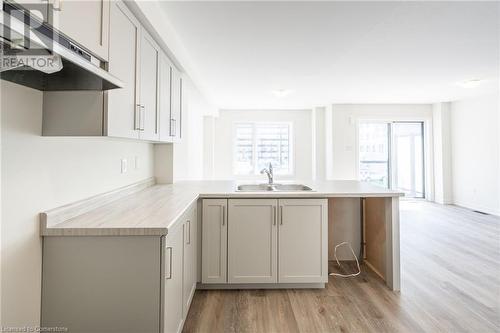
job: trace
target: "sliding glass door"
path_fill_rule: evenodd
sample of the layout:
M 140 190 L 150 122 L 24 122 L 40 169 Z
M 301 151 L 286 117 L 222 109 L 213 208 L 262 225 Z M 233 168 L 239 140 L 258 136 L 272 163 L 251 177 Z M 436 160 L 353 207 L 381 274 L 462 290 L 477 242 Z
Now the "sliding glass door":
M 405 196 L 409 197 L 424 198 L 424 163 L 423 140 L 423 123 L 419 122 L 397 122 L 392 124 L 392 149 L 393 153 L 392 172 L 392 188 L 405 193 Z
M 359 127 L 359 176 L 361 181 L 369 182 L 376 185 L 404 192 L 407 197 L 423 198 L 425 194 L 424 183 L 424 141 L 423 122 L 360 122 Z

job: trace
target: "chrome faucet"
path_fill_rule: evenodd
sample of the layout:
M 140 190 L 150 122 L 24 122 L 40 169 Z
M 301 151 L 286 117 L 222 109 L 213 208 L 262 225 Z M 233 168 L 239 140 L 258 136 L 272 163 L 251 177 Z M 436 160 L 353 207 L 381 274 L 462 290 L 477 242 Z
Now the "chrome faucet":
M 268 179 L 268 183 L 269 185 L 273 185 L 274 181 L 273 168 L 271 163 L 269 163 L 269 165 L 268 169 L 265 168 L 260 171 L 261 174 L 267 174 Z

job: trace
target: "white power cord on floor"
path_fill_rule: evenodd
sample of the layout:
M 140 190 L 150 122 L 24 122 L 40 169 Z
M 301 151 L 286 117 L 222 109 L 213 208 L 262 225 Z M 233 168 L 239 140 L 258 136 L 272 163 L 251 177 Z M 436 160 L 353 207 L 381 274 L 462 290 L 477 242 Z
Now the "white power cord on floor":
M 334 253 L 335 259 L 339 267 L 341 267 L 340 263 L 337 257 L 337 248 L 343 245 L 348 245 L 356 261 L 358 272 L 350 274 L 346 274 L 332 273 L 328 274 L 331 276 L 346 277 L 353 277 L 358 276 L 361 272 L 361 271 L 358 259 L 350 243 L 346 242 L 342 242 L 335 246 Z

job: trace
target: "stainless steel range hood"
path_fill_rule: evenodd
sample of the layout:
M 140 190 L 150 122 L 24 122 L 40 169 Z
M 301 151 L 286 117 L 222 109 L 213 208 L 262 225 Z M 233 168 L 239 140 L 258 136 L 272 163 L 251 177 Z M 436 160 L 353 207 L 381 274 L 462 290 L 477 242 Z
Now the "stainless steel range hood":
M 0 79 L 9 81 L 43 91 L 67 91 L 84 90 L 103 91 L 123 87 L 123 83 L 118 79 L 105 70 L 107 64 L 96 57 L 49 25 L 41 22 L 27 11 L 13 3 L 3 1 L 3 6 L 0 21 L 0 44 L 1 48 L 0 67 Z

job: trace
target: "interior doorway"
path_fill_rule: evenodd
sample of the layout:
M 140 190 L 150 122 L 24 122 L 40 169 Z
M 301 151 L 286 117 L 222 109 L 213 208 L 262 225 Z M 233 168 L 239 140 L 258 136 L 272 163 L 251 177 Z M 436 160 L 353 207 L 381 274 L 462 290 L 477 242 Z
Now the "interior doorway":
M 369 182 L 379 186 L 404 192 L 406 197 L 425 198 L 424 140 L 424 123 L 420 121 L 400 122 L 385 122 L 365 121 L 359 123 L 359 177 L 361 181 Z

